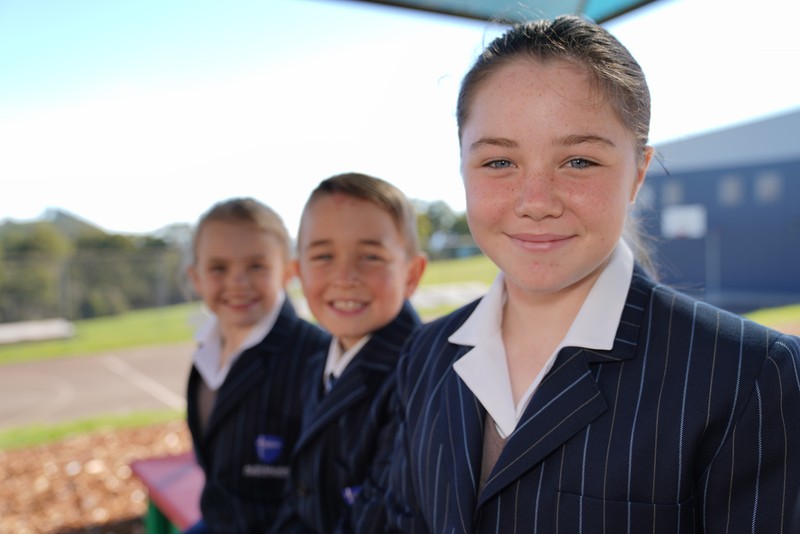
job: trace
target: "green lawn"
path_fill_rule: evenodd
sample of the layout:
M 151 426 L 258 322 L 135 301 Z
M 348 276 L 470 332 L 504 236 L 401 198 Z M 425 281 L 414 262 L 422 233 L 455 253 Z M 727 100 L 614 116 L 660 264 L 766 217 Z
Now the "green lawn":
M 28 447 L 54 442 L 71 436 L 94 432 L 146 426 L 185 418 L 185 413 L 172 410 L 162 410 L 164 411 L 139 412 L 123 415 L 100 416 L 64 423 L 47 425 L 41 424 L 33 424 L 0 431 L 0 450 L 4 450 Z
M 779 330 L 783 329 L 790 326 L 796 328 L 800 323 L 800 304 L 796 305 L 792 305 L 758 310 L 745 314 L 745 316 L 758 323 L 766 325 Z
M 461 259 L 443 260 L 429 263 L 421 281 L 421 285 L 429 285 L 476 281 L 490 285 L 497 273 L 497 268 L 486 256 L 480 255 Z
M 64 357 L 93 355 L 106 351 L 133 347 L 184 342 L 190 342 L 200 317 L 200 303 L 190 303 L 154 309 L 132 311 L 117 316 L 75 321 L 76 334 L 72 339 L 34 342 L 0 346 L 0 365 Z M 488 285 L 495 276 L 496 269 L 483 255 L 462 260 L 449 260 L 430 263 L 423 277 L 422 285 L 476 281 L 484 282 Z M 443 313 L 449 310 L 419 310 L 426 318 Z M 294 285 L 292 291 L 300 291 Z
M 186 342 L 190 342 L 194 331 L 200 320 L 200 303 L 190 303 L 167 307 L 129 312 L 117 316 L 75 321 L 76 334 L 72 339 L 25 343 L 0 346 L 0 365 L 53 358 L 92 355 L 106 351 L 141 346 Z M 490 285 L 498 270 L 485 256 L 475 256 L 469 258 L 430 262 L 421 282 L 421 286 L 476 281 Z M 796 305 L 753 312 L 746 315 L 758 322 L 780 329 L 787 325 L 800 323 L 800 305 Z M 445 307 L 429 310 L 419 310 L 420 314 L 428 319 L 449 312 Z M 293 285 L 292 292 L 299 291 L 299 287 Z
M 132 311 L 117 316 L 75 321 L 75 335 L 72 339 L 24 343 L 0 346 L 0 365 L 14 363 L 71 356 L 96 354 L 105 351 L 139 346 L 156 345 L 191 341 L 196 320 L 200 311 L 200 304 L 191 303 L 153 309 Z

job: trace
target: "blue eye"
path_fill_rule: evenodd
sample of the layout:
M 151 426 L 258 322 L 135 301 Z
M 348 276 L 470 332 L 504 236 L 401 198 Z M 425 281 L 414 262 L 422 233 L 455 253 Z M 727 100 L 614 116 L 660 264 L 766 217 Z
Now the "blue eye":
M 497 169 L 502 169 L 509 168 L 513 167 L 513 163 L 508 160 L 501 159 L 488 162 L 486 166 Z
M 590 167 L 596 165 L 595 163 L 589 160 L 582 158 L 572 158 L 567 163 L 569 167 L 577 169 L 582 169 Z

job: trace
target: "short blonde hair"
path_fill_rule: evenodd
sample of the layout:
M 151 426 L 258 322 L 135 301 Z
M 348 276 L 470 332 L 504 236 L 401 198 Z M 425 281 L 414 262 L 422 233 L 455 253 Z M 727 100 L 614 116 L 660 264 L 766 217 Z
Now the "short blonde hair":
M 192 263 L 196 262 L 198 240 L 205 226 L 210 222 L 219 222 L 251 224 L 268 234 L 278 239 L 286 261 L 291 260 L 291 244 L 289 234 L 281 217 L 271 208 L 251 197 L 243 197 L 239 198 L 232 198 L 215 204 L 201 216 L 196 226 L 192 241 Z

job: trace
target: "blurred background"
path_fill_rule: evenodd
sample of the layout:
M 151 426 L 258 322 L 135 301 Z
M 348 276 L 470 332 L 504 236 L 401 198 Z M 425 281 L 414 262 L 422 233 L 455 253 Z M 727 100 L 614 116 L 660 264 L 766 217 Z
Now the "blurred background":
M 481 295 L 497 272 L 471 241 L 465 219 L 454 111 L 459 82 L 479 50 L 512 20 L 551 16 L 583 7 L 631 50 L 646 72 L 653 99 L 651 140 L 658 152 L 637 208 L 663 282 L 782 330 L 800 333 L 800 86 L 796 73 L 800 51 L 795 29 L 800 3 L 777 0 L 746 3 L 721 0 L 546 0 L 512 3 L 501 0 L 421 0 L 374 2 L 350 0 L 117 0 L 0 0 L 0 393 L 0 532 L 141 532 L 146 495 L 127 467 L 132 458 L 185 451 L 189 446 L 181 420 L 193 331 L 203 316 L 184 276 L 192 225 L 212 203 L 235 196 L 253 196 L 277 209 L 294 236 L 306 196 L 321 179 L 345 171 L 366 172 L 397 184 L 416 204 L 422 243 L 432 260 L 414 302 L 427 320 Z M 291 296 L 303 312 L 303 299 L 296 285 Z
M 373 174 L 399 185 L 418 205 L 423 242 L 433 259 L 475 253 L 464 222 L 454 112 L 457 84 L 479 49 L 504 27 L 480 18 L 532 18 L 572 4 L 493 2 L 470 18 L 366 2 L 341 0 L 239 0 L 223 4 L 209 0 L 80 2 L 4 0 L 0 4 L 0 176 L 5 186 L 0 199 L 0 323 L 56 317 L 73 320 L 186 301 L 190 296 L 181 275 L 192 223 L 214 202 L 233 196 L 254 196 L 277 209 L 293 234 L 307 193 L 324 177 L 350 170 Z M 722 0 L 658 0 L 651 2 L 612 2 L 596 15 L 629 48 L 645 69 L 653 97 L 652 142 L 659 150 L 662 163 L 653 165 L 642 213 L 665 281 L 737 311 L 800 300 L 800 280 L 792 268 L 800 259 L 799 179 L 800 85 L 791 66 L 800 62 L 800 47 L 790 27 L 800 8 L 791 2 L 768 0 L 745 10 Z M 481 2 L 418 2 L 410 4 L 440 10 L 481 8 Z

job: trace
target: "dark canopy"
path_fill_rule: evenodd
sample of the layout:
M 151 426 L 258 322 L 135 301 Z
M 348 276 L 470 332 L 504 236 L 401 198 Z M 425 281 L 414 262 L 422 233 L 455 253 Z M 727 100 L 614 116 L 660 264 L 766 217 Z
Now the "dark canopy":
M 528 0 L 520 2 L 520 0 L 360 0 L 373 3 L 403 7 L 428 12 L 446 14 L 480 20 L 494 21 L 502 23 L 510 23 L 537 18 L 550 18 L 564 14 L 583 14 L 596 22 L 601 23 L 650 3 L 655 0 Z

